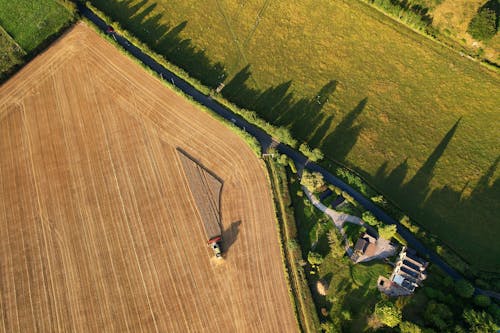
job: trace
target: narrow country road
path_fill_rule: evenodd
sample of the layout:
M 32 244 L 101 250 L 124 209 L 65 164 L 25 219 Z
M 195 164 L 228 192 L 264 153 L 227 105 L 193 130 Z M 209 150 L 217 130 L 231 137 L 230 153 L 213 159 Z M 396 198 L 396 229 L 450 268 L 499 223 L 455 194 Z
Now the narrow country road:
M 285 154 L 293 160 L 299 170 L 305 168 L 311 171 L 320 172 L 326 181 L 340 188 L 351 196 L 380 220 L 387 224 L 393 224 L 397 225 L 397 231 L 407 242 L 409 246 L 417 251 L 422 255 L 427 255 L 432 262 L 437 265 L 451 277 L 455 280 L 463 278 L 462 276 L 445 262 L 434 252 L 426 247 L 406 228 L 397 221 L 391 217 L 375 204 L 325 169 L 317 164 L 310 161 L 303 155 L 299 152 L 291 147 L 276 141 L 267 133 L 248 122 L 240 116 L 234 113 L 210 97 L 200 92 L 187 82 L 165 68 L 122 36 L 115 32 L 113 35 L 117 43 L 139 60 L 156 72 L 165 80 L 173 84 L 178 88 L 191 97 L 197 102 L 209 108 L 219 115 L 232 122 L 238 127 L 244 130 L 256 138 L 262 147 L 262 151 L 266 151 L 271 146 L 277 149 L 281 154 Z M 79 3 L 78 8 L 81 14 L 92 22 L 105 33 L 108 24 L 83 4 Z M 488 292 L 476 288 L 477 292 L 483 293 Z M 489 294 L 496 299 L 495 295 Z

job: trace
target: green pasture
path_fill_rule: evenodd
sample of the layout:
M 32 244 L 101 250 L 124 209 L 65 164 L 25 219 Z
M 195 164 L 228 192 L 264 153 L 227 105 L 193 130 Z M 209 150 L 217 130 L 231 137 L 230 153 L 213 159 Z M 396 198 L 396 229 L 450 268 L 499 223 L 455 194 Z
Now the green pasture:
M 6 32 L 0 27 L 0 80 L 3 76 L 5 72 L 6 73 L 14 66 L 22 62 L 22 58 L 24 54 L 24 52 Z
M 280 1 L 258 0 L 239 1 L 93 0 L 91 2 L 157 51 L 201 81 L 213 88 L 224 82 L 223 95 L 240 106 L 255 110 L 265 119 L 275 124 L 289 127 L 294 136 L 309 143 L 313 147 L 321 147 L 327 158 L 341 162 L 355 169 L 392 201 L 477 267 L 489 270 L 499 270 L 500 247 L 496 246 L 496 235 L 500 233 L 500 225 L 496 213 L 500 211 L 500 183 L 497 165 L 500 154 L 500 111 L 500 80 L 498 74 L 408 29 L 361 2 L 333 0 Z
M 0 0 L 0 24 L 24 50 L 28 53 L 32 51 L 50 36 L 57 32 L 73 17 L 73 13 L 59 2 L 55 0 Z

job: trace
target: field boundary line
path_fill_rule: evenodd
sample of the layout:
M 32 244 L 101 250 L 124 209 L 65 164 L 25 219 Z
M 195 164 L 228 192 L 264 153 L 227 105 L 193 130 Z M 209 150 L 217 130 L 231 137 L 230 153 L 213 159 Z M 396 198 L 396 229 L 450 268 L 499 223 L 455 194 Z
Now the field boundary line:
M 253 36 L 258 27 L 260 23 L 260 21 L 263 15 L 267 9 L 270 3 L 270 0 L 266 0 L 264 4 L 259 11 L 257 15 L 257 17 L 253 26 L 251 30 L 245 39 L 243 43 L 243 48 L 246 48 L 249 42 Z
M 220 13 L 223 17 L 225 24 L 227 27 L 230 33 L 234 43 L 236 46 L 238 52 L 241 56 L 247 65 L 249 63 L 248 59 L 242 47 L 239 42 L 237 37 L 234 31 L 231 26 L 229 19 L 225 13 L 224 10 L 221 5 L 219 0 L 215 0 L 217 5 L 217 7 Z M 253 81 L 257 88 L 260 88 L 256 80 L 251 76 L 251 80 Z M 236 62 L 232 67 L 237 67 L 240 61 L 239 57 Z

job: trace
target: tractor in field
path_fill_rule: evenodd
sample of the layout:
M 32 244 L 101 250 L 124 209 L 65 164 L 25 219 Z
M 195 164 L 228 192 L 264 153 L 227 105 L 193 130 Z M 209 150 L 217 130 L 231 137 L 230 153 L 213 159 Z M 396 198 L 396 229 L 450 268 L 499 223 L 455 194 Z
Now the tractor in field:
M 217 236 L 208 240 L 208 245 L 212 250 L 213 251 L 216 258 L 218 259 L 222 259 L 222 252 L 220 244 L 222 240 L 222 238 L 221 236 Z

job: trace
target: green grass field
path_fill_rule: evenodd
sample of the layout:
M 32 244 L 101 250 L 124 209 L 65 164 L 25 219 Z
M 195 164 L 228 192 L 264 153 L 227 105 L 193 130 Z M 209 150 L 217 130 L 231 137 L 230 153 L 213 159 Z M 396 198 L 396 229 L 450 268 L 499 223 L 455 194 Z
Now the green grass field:
M 409 30 L 366 5 L 356 1 L 266 1 L 262 0 L 201 2 L 190 0 L 179 1 L 93 0 L 94 4 L 168 59 L 213 88 L 224 81 L 224 95 L 241 106 L 258 111 L 261 116 L 275 124 L 288 126 L 296 137 L 322 148 L 326 156 L 355 168 L 390 199 L 477 267 L 490 270 L 500 270 L 499 262 L 500 248 L 495 245 L 500 228 L 496 214 L 500 209 L 500 183 L 497 165 L 500 149 L 498 130 L 500 123 L 500 80 L 497 74 Z
M 24 52 L 6 32 L 0 27 L 0 51 L 1 49 L 0 58 L 0 79 L 2 79 L 4 73 L 7 73 L 14 66 L 21 63 Z
M 0 24 L 27 53 L 31 52 L 46 39 L 53 34 L 59 31 L 73 16 L 72 12 L 55 0 L 0 0 Z

